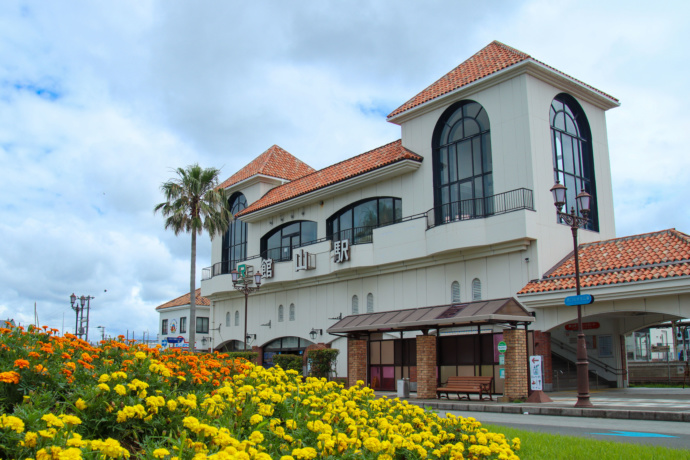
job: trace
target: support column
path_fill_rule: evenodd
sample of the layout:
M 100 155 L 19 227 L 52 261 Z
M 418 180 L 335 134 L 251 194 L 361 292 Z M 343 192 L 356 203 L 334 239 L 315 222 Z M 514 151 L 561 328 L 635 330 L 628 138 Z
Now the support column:
M 551 341 L 551 332 L 534 331 L 534 345 L 535 354 L 543 356 L 544 390 L 548 392 L 553 391 L 553 373 L 552 364 Z
M 347 341 L 348 345 L 348 387 L 354 386 L 358 380 L 364 381 L 366 386 L 367 382 L 367 369 L 368 363 L 367 340 L 359 339 L 348 337 Z
M 437 337 L 432 335 L 420 335 L 416 337 L 417 365 L 417 399 L 435 399 L 437 386 L 437 355 L 436 353 Z
M 256 352 L 257 356 L 255 360 L 255 364 L 258 366 L 262 366 L 263 364 L 263 348 L 258 346 L 252 346 L 252 352 Z
M 505 354 L 505 385 L 504 396 L 509 401 L 513 401 L 518 399 L 525 400 L 528 396 L 528 372 L 526 350 L 526 340 L 525 331 L 521 329 L 510 329 L 503 332 L 503 336 L 507 346 L 507 350 Z

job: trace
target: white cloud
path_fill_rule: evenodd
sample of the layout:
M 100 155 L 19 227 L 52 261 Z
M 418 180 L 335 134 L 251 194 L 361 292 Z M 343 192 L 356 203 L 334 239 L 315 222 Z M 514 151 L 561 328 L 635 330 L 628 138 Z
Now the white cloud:
M 222 168 L 227 177 L 274 143 L 280 145 L 317 169 L 399 138 L 399 128 L 386 122 L 384 116 L 495 38 L 621 99 L 623 105 L 607 114 L 618 233 L 622 235 L 673 227 L 690 231 L 690 215 L 682 211 L 690 186 L 684 176 L 690 165 L 685 147 L 690 144 L 684 74 L 688 73 L 685 24 L 688 6 L 680 1 L 650 7 L 629 2 L 471 2 L 467 1 L 243 2 L 210 1 L 184 2 L 131 0 L 115 2 L 3 2 L 0 11 L 0 165 L 4 173 L 0 186 L 0 314 L 31 322 L 36 301 L 41 322 L 57 327 L 74 325 L 68 295 L 93 294 L 92 325 L 104 325 L 108 334 L 123 333 L 135 323 L 140 330 L 156 331 L 157 317 L 154 307 L 183 293 L 188 285 L 189 235 L 177 237 L 163 229 L 163 218 L 151 211 L 162 198 L 158 185 L 172 176 L 174 168 L 194 163 Z M 210 243 L 205 235 L 199 241 L 198 270 L 210 264 Z

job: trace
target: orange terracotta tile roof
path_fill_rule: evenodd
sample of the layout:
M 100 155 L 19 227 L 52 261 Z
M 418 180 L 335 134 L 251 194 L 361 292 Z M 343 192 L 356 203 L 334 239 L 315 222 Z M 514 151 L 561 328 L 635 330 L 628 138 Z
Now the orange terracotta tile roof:
M 294 198 L 380 168 L 404 160 L 412 160 L 421 162 L 423 158 L 402 146 L 401 139 L 386 145 L 335 164 L 293 181 L 272 189 L 261 198 L 236 215 L 243 216 L 259 210 Z
M 227 188 L 241 181 L 258 174 L 270 176 L 288 180 L 293 180 L 316 171 L 314 169 L 277 145 L 273 145 L 247 165 L 220 184 L 220 188 Z
M 634 282 L 673 277 L 690 276 L 690 236 L 673 229 L 626 237 L 579 245 L 580 280 L 582 288 Z M 543 279 L 531 281 L 517 294 L 526 294 L 562 290 L 575 289 L 574 253 L 571 253 L 544 275 Z
M 529 60 L 535 62 L 563 75 L 612 100 L 618 102 L 615 98 L 565 74 L 533 58 L 527 54 L 497 41 L 494 41 L 402 105 L 389 114 L 387 118 L 391 118 L 415 107 L 439 97 L 518 63 Z
M 163 304 L 157 307 L 156 306 L 156 310 L 160 310 L 173 307 L 189 305 L 190 303 L 190 295 L 191 294 L 187 293 L 179 297 Z M 195 299 L 195 305 L 200 306 L 210 306 L 210 301 L 208 298 L 201 296 L 201 290 L 197 289 L 195 292 L 196 301 Z

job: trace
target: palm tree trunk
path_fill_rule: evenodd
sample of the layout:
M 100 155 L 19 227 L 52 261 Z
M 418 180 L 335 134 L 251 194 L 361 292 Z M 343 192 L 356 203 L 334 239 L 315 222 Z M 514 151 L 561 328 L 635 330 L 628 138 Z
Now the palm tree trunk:
M 189 351 L 193 353 L 195 351 L 196 329 L 196 309 L 195 282 L 196 260 L 196 231 L 192 230 L 191 235 L 191 261 L 190 284 L 190 313 L 189 336 Z

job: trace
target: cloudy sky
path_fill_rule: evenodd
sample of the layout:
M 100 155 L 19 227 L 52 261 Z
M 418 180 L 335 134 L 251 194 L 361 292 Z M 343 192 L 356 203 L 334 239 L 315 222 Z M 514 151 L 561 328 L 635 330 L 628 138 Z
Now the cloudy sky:
M 188 288 L 189 236 L 176 237 L 163 229 L 163 219 L 151 211 L 162 199 L 158 185 L 172 177 L 172 169 L 194 163 L 221 168 L 224 179 L 275 143 L 317 169 L 399 138 L 399 127 L 386 122 L 384 116 L 493 40 L 501 41 L 620 99 L 622 106 L 607 113 L 618 236 L 674 227 L 689 233 L 690 116 L 687 77 L 690 72 L 687 23 L 690 19 L 689 2 L 584 1 L 254 1 L 18 1 L 4 0 L 0 5 L 0 311 L 0 316 L 31 323 L 36 302 L 40 323 L 72 332 L 75 318 L 68 301 L 71 293 L 94 296 L 90 324 L 105 326 L 107 334 L 157 332 L 156 306 L 183 293 Z M 210 242 L 205 235 L 199 245 L 198 268 L 210 266 Z

